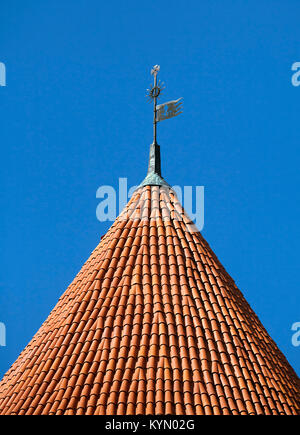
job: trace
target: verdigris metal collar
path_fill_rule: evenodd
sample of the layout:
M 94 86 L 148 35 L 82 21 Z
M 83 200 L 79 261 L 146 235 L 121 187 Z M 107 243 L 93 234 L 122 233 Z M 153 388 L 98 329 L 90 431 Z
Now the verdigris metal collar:
M 160 150 L 160 146 L 156 143 L 152 143 L 150 147 L 149 163 L 148 170 L 147 174 L 145 178 L 139 186 L 140 187 L 148 185 L 154 185 L 171 187 L 163 178 L 161 175 L 161 167 Z

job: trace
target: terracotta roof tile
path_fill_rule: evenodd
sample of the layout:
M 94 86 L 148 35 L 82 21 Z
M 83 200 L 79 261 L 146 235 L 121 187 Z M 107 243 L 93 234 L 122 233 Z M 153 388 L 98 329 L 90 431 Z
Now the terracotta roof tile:
M 245 299 L 199 232 L 191 232 L 190 220 L 184 213 L 173 191 L 159 186 L 144 186 L 135 192 L 127 206 L 98 245 L 34 337 L 4 377 L 0 385 L 0 414 L 9 414 L 194 414 L 300 414 L 300 386 L 298 377 L 267 333 Z M 173 219 L 180 214 L 181 220 Z

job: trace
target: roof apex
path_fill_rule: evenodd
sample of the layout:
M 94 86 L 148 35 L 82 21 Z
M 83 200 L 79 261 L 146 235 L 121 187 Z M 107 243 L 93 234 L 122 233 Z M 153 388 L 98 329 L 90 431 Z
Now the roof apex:
M 147 174 L 145 178 L 139 186 L 140 187 L 148 185 L 152 185 L 165 186 L 170 187 L 168 183 L 165 181 L 161 175 L 161 165 L 160 150 L 160 146 L 156 143 L 155 142 L 150 145 L 150 147 L 149 162 Z

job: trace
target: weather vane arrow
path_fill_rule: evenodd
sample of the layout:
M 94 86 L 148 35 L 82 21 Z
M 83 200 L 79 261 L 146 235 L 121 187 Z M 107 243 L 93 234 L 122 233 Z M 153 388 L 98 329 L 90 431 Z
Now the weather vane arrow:
M 154 81 L 153 85 L 147 91 L 147 95 L 150 101 L 153 101 L 154 106 L 153 129 L 153 143 L 156 144 L 157 142 L 157 123 L 163 120 L 172 118 L 182 113 L 182 98 L 175 100 L 169 101 L 163 104 L 157 105 L 157 100 L 161 93 L 164 88 L 164 84 L 160 81 L 157 81 L 157 75 L 160 70 L 160 65 L 156 65 L 152 67 L 151 73 L 154 77 Z

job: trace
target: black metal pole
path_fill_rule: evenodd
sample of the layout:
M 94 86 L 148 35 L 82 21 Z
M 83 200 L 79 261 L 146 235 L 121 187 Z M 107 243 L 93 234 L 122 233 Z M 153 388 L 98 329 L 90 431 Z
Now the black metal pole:
M 157 123 L 156 114 L 157 108 L 156 110 L 157 100 L 157 94 L 156 96 L 157 90 L 156 91 L 157 83 L 157 72 L 154 72 L 154 111 L 153 128 L 153 143 L 156 144 L 157 144 Z

